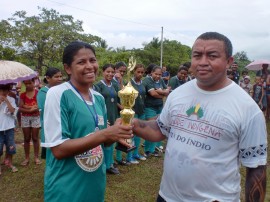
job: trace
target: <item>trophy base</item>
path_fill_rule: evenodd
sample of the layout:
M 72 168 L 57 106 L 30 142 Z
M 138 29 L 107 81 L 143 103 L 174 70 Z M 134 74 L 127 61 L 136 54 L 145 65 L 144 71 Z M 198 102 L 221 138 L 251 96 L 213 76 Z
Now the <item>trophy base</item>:
M 119 143 L 116 144 L 118 145 L 114 148 L 117 150 L 119 150 L 123 152 L 127 153 L 137 148 L 135 147 L 137 146 L 127 147 Z

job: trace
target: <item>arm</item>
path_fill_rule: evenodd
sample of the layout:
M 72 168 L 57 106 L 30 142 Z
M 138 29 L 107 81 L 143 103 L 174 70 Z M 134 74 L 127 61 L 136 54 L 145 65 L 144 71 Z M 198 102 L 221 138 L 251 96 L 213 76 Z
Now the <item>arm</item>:
M 158 90 L 153 90 L 155 89 L 148 91 L 148 92 L 152 97 L 157 98 L 162 98 L 165 96 L 163 95 L 159 93 L 158 94 Z
M 15 111 L 15 109 L 9 101 L 7 97 L 3 96 L 0 95 L 0 104 L 2 100 L 3 101 L 6 102 L 8 110 L 12 115 Z
M 74 139 L 70 139 L 65 141 L 61 144 L 54 147 L 51 147 L 53 154 L 57 159 L 61 159 L 77 155 L 82 153 L 88 150 L 96 147 L 104 143 L 106 144 L 110 144 L 114 142 L 119 141 L 123 144 L 124 143 L 125 145 L 125 141 L 122 140 L 132 138 L 132 128 L 131 126 L 127 126 L 121 125 L 121 121 L 122 120 L 118 119 L 113 126 L 111 126 L 108 128 L 94 132 L 93 134 L 80 138 Z M 128 146 L 127 142 L 125 146 Z
M 159 127 L 156 121 L 156 120 L 147 121 L 143 121 L 138 119 L 133 119 L 133 125 L 134 123 L 133 130 L 134 134 L 135 134 L 140 137 L 146 140 L 156 142 L 163 140 L 166 138 L 161 132 Z
M 37 106 L 29 107 L 27 105 L 27 109 L 25 105 L 24 107 L 24 101 L 21 99 L 20 98 L 19 104 L 19 108 L 20 112 L 27 113 L 32 113 L 39 110 Z
M 259 166 L 256 168 L 246 168 L 246 174 L 245 193 L 245 201 L 248 202 L 255 202 L 253 201 L 260 202 L 264 202 L 264 200 L 266 192 L 266 166 Z

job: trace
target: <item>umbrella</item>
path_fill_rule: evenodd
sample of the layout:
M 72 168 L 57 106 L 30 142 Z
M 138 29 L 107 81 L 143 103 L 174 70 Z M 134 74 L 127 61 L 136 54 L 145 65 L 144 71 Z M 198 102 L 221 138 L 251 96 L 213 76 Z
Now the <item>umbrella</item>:
M 17 82 L 25 80 L 31 79 L 37 76 L 37 73 L 30 68 L 23 64 L 18 62 L 12 61 L 0 60 L 0 84 L 16 83 Z
M 263 64 L 267 64 L 268 65 L 268 69 L 270 69 L 270 60 L 257 60 L 255 61 L 254 61 L 247 65 L 245 68 L 249 70 L 253 70 L 255 71 L 262 70 L 262 66 Z

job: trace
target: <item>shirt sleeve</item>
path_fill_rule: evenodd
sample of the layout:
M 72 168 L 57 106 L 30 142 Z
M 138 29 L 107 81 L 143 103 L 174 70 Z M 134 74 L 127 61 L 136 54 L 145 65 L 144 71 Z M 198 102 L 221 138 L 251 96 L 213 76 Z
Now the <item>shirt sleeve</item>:
M 170 94 L 167 99 L 165 103 L 164 109 L 163 107 L 161 114 L 158 117 L 156 121 L 163 135 L 166 135 L 164 136 L 168 137 L 171 129 L 170 125 L 171 119 L 170 108 L 169 110 L 170 106 L 171 98 Z
M 58 93 L 55 89 L 51 88 L 48 92 L 46 97 L 44 111 L 44 128 L 45 142 L 44 142 L 40 144 L 44 147 L 53 147 L 61 144 L 65 141 L 69 139 L 68 136 L 68 131 L 63 131 L 63 128 L 67 128 L 68 124 L 68 120 L 67 116 L 68 116 L 67 110 L 65 110 L 65 104 L 60 106 L 62 97 L 61 96 L 63 95 Z
M 265 119 L 263 113 L 260 111 L 261 112 L 257 113 L 250 118 L 250 120 L 245 122 L 246 123 L 241 131 L 241 133 L 239 147 L 240 148 L 239 155 L 240 160 L 243 166 L 247 167 L 254 168 L 260 165 L 266 165 L 267 161 L 267 132 L 266 128 Z
M 143 85 L 145 86 L 146 92 L 148 92 L 155 89 L 154 84 L 153 83 L 149 81 L 149 78 L 145 78 L 143 81 Z

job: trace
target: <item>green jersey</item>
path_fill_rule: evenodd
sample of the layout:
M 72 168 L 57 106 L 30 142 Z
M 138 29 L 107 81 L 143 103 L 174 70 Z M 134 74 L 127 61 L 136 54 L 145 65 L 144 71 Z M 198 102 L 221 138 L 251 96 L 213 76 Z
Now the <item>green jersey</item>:
M 150 75 L 149 77 L 145 77 L 145 79 L 143 81 L 143 85 L 145 86 L 146 92 L 145 107 L 154 108 L 163 106 L 163 99 L 161 98 L 156 98 L 150 95 L 149 93 L 151 90 L 160 89 L 158 88 L 165 89 L 167 88 L 163 80 L 161 79 L 158 81 L 154 81 Z
M 92 135 L 97 128 L 102 129 L 106 127 L 107 119 L 105 102 L 103 97 L 97 92 L 91 89 L 90 92 L 92 96 L 92 102 L 85 101 L 71 85 L 67 82 L 60 85 L 53 87 L 48 91 L 45 103 L 44 118 L 44 126 L 45 138 L 41 146 L 50 148 L 61 144 L 65 141 L 84 137 L 88 135 Z M 46 159 L 46 166 L 44 180 L 44 200 L 47 201 L 93 201 L 97 202 L 104 201 L 104 197 L 106 184 L 106 178 L 103 147 L 104 146 L 100 145 L 95 148 L 89 150 L 75 156 L 65 158 L 60 160 L 56 159 L 50 150 L 47 150 Z
M 43 118 L 44 112 L 44 107 L 45 103 L 46 95 L 49 89 L 47 86 L 45 86 L 41 88 L 38 92 L 37 97 L 38 107 L 40 111 L 40 115 L 41 129 L 41 141 L 44 142 L 44 122 Z
M 135 114 L 140 115 L 144 114 L 144 111 L 145 105 L 144 105 L 146 93 L 145 86 L 141 83 L 143 82 L 138 83 L 133 80 L 135 79 L 131 79 L 130 81 L 132 85 L 138 92 L 139 93 L 137 98 L 136 98 L 134 107 L 133 108 L 135 112 Z
M 173 77 L 169 80 L 169 82 L 168 86 L 171 86 L 171 90 L 173 90 L 185 83 L 187 81 L 181 80 L 177 77 L 177 75 Z
M 100 94 L 104 97 L 106 106 L 107 106 L 107 114 L 108 120 L 111 125 L 113 125 L 116 119 L 119 118 L 119 110 L 117 104 L 118 103 L 119 103 L 118 93 L 119 89 L 117 84 L 113 82 L 112 81 L 110 85 L 108 85 L 102 80 L 96 84 Z

